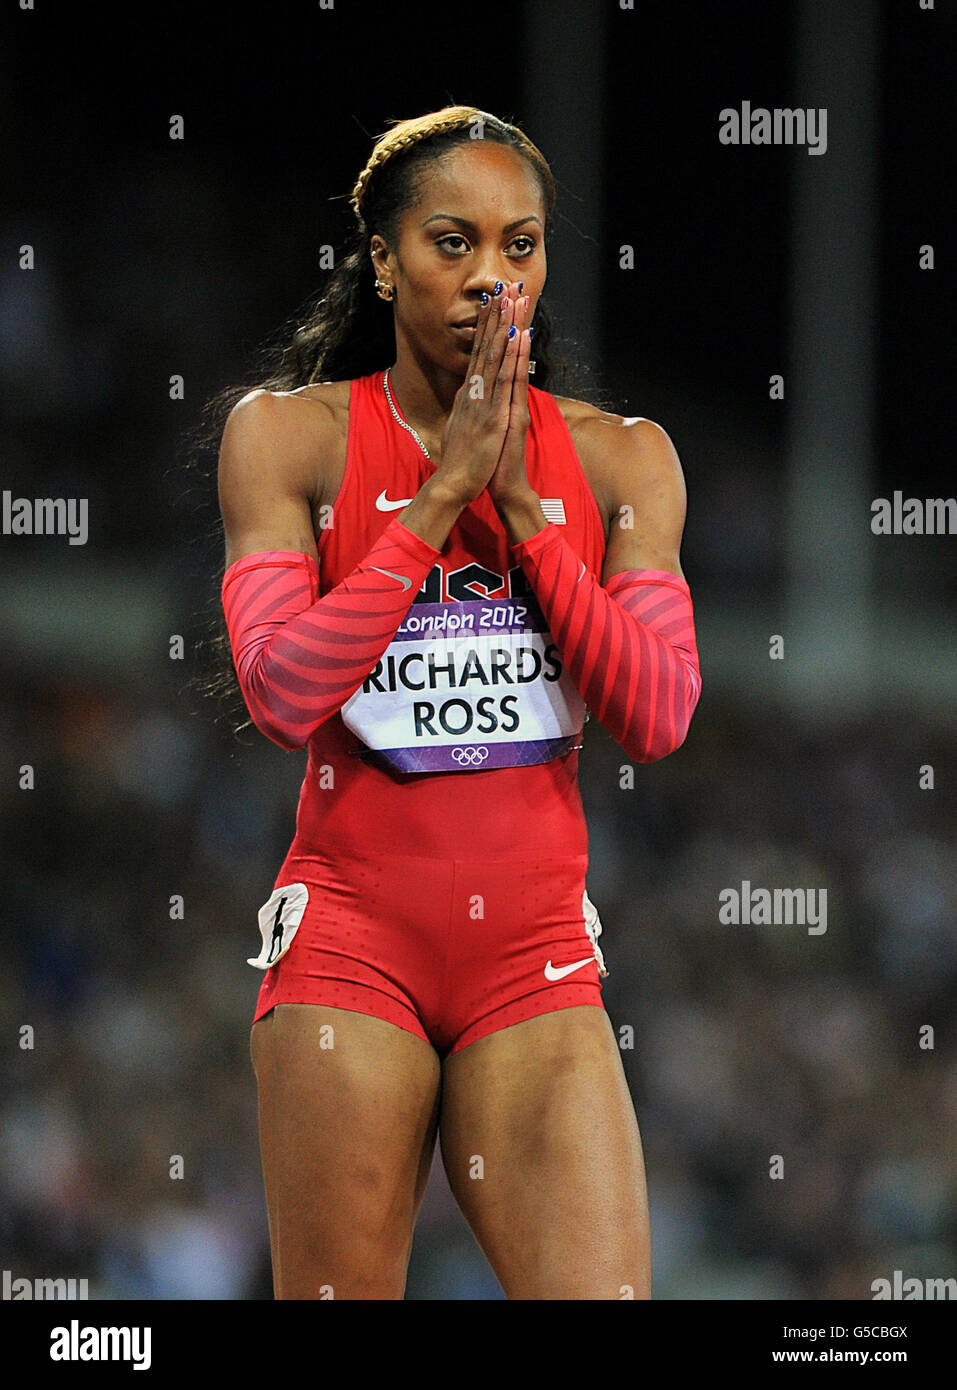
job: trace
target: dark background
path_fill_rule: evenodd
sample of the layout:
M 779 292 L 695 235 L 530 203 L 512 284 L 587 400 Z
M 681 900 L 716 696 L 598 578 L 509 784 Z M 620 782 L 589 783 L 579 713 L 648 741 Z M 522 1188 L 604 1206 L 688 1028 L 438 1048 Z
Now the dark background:
M 212 452 L 191 445 L 204 402 L 228 383 L 254 379 L 254 352 L 320 288 L 319 247 L 346 245 L 351 187 L 387 122 L 460 101 L 518 121 L 550 161 L 560 191 L 547 294 L 581 374 L 577 394 L 662 423 L 682 457 L 690 501 L 682 560 L 694 597 L 705 692 L 684 748 L 619 787 L 624 754 L 592 720 L 580 766 L 591 835 L 589 890 L 603 917 L 609 1016 L 636 1035 L 623 1056 L 646 1149 L 659 1299 L 866 1299 L 879 1276 L 955 1276 L 955 965 L 953 536 L 873 536 L 869 503 L 878 496 L 946 496 L 952 488 L 954 78 L 957 21 L 950 3 L 722 3 L 386 5 L 336 2 L 265 6 L 7 7 L 0 58 L 2 487 L 17 496 L 88 498 L 90 538 L 0 536 L 5 622 L 2 646 L 3 970 L 0 974 L 0 1263 L 18 1276 L 87 1277 L 96 1298 L 268 1298 L 271 1288 L 247 1031 L 260 978 L 247 968 L 263 903 L 291 838 L 304 761 L 248 730 L 238 741 L 196 688 L 222 566 Z M 413 1248 L 408 1298 L 500 1298 L 501 1290 L 453 1203 L 437 1159 Z M 716 895 L 746 878 L 756 885 L 828 888 L 828 931 L 720 925 Z M 718 112 L 751 106 L 828 108 L 828 151 L 719 144 Z M 185 636 L 186 660 L 169 660 L 170 634 Z M 917 268 L 922 244 L 935 246 L 936 270 Z M 171 374 L 185 377 L 185 401 L 168 399 Z M 168 139 L 171 114 L 184 116 L 185 140 Z M 784 661 L 769 660 L 770 635 L 785 637 Z M 785 1179 L 768 1178 L 770 1155 L 784 1156 Z M 769 377 L 781 372 L 786 398 L 769 399 Z M 22 245 L 35 247 L 36 269 L 19 269 Z M 170 1154 L 183 1155 L 184 1179 L 170 1181 Z M 623 244 L 635 247 L 635 270 L 618 267 Z M 172 894 L 184 896 L 185 919 L 169 919 Z M 935 1027 L 935 1048 L 917 1047 L 923 1024 Z M 35 768 L 35 790 L 19 789 L 23 764 Z

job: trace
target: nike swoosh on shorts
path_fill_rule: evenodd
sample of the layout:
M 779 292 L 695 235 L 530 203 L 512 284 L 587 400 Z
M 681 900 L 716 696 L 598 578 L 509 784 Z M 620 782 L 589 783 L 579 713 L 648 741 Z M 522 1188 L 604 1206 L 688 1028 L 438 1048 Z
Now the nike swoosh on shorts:
M 551 981 L 555 981 L 560 980 L 593 961 L 593 956 L 584 960 L 561 967 L 553 967 L 550 959 L 544 968 L 544 973 L 546 978 Z
M 402 583 L 405 590 L 411 587 L 412 580 L 405 576 L 389 571 L 377 566 L 371 566 L 371 568 L 398 580 Z
M 376 506 L 379 511 L 390 511 L 405 507 L 412 502 L 412 498 L 407 499 L 391 500 L 387 498 L 387 490 L 384 489 L 376 499 Z

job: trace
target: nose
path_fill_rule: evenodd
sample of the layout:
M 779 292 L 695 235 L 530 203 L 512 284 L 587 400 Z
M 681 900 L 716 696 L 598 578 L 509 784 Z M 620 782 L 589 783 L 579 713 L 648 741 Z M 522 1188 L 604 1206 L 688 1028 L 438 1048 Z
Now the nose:
M 509 284 L 513 276 L 512 268 L 506 264 L 500 265 L 494 265 L 494 257 L 485 264 L 474 268 L 474 273 L 469 276 L 464 287 L 465 293 L 471 298 L 480 298 L 483 292 L 492 295 L 496 285 L 500 280 L 504 287 Z

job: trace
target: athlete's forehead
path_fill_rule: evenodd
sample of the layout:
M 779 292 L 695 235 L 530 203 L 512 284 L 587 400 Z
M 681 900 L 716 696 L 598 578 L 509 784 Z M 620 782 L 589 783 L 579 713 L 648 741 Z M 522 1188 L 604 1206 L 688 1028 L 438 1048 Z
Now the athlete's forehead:
M 453 219 L 465 220 L 475 227 L 493 225 L 501 231 L 508 224 L 534 218 L 543 226 L 545 212 L 541 189 L 533 167 L 521 154 L 511 148 L 486 141 L 477 141 L 449 150 L 424 171 L 418 185 L 414 219 L 419 225 L 441 213 Z

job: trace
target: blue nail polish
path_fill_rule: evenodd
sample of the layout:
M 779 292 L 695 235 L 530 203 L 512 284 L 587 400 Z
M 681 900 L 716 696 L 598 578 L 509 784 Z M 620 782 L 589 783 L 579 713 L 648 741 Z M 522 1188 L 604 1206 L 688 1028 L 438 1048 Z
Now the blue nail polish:
M 483 291 L 481 295 L 481 302 L 483 306 L 488 304 L 489 300 L 489 295 Z
M 497 281 L 494 287 L 493 291 L 493 295 L 498 296 L 502 291 L 504 287 L 503 282 Z
M 523 281 L 518 283 L 518 291 L 520 295 L 523 290 L 524 286 L 524 282 Z
M 516 328 L 513 323 L 509 328 L 507 336 L 510 339 L 514 338 L 516 332 Z
M 529 335 L 530 341 L 534 334 L 535 330 L 533 326 L 527 331 L 529 331 Z

